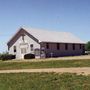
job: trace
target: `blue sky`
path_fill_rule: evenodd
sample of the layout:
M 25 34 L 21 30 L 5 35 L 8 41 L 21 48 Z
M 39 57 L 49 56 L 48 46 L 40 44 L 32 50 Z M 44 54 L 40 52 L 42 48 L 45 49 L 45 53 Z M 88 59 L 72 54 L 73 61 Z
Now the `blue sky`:
M 63 31 L 70 32 L 74 34 L 80 38 L 81 39 L 85 41 L 89 41 L 90 39 L 90 0 L 0 0 L 0 52 L 6 51 L 7 49 L 7 42 L 17 30 L 19 27 L 23 26 L 28 27 L 39 28 L 51 30 Z

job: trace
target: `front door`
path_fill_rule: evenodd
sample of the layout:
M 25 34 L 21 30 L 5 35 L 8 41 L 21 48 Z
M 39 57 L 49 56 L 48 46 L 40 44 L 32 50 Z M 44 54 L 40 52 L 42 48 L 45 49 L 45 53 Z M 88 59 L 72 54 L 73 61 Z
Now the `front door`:
M 20 58 L 23 59 L 24 59 L 24 55 L 27 54 L 28 47 L 28 43 L 23 42 L 21 43 L 20 44 Z
M 24 59 L 24 54 L 21 54 L 21 59 Z
M 21 59 L 24 59 L 24 56 L 27 52 L 27 48 L 21 48 Z

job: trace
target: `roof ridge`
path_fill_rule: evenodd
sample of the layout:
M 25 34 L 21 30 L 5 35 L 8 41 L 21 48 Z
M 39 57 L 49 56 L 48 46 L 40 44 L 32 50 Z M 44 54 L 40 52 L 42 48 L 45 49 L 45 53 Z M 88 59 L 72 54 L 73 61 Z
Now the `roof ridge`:
M 58 30 L 54 31 L 56 30 L 46 29 L 38 28 L 34 28 L 30 27 L 30 28 L 25 27 L 21 27 L 27 31 L 31 29 L 39 31 L 45 31 L 52 32 L 56 32 L 60 33 L 58 32 L 63 33 L 70 33 L 73 34 L 70 32 L 60 31 Z

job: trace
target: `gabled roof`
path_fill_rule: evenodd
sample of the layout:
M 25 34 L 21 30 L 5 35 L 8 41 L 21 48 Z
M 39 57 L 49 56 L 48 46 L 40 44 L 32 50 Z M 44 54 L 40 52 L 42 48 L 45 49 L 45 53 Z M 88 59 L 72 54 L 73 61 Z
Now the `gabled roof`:
M 32 28 L 28 29 L 29 28 L 22 28 L 28 32 L 36 38 L 41 42 L 51 42 L 64 43 L 80 43 L 85 44 L 85 42 L 81 40 L 77 37 L 73 35 L 73 34 L 69 32 L 65 32 L 53 31 L 47 30 L 49 31 L 45 30 L 37 29 Z
M 60 43 L 74 43 L 81 44 L 85 44 L 85 42 L 81 40 L 77 37 L 72 34 L 73 33 L 65 32 L 52 31 L 48 30 L 49 31 L 45 30 L 38 29 L 32 28 L 28 28 L 30 29 L 23 27 L 18 30 L 22 29 L 29 33 L 30 34 L 34 37 L 40 42 L 47 42 Z M 10 39 L 10 41 L 8 43 L 14 38 L 19 31 Z

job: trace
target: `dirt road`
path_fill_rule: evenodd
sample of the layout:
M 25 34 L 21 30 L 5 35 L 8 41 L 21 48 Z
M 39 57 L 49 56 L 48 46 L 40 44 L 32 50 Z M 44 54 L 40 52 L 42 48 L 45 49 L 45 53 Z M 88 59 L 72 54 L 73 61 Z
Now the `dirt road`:
M 65 72 L 74 73 L 87 75 L 90 74 L 90 67 L 85 67 L 81 68 L 53 68 L 39 69 L 26 69 L 12 70 L 0 70 L 0 73 L 20 73 L 24 72 L 28 73 L 37 72 L 50 72 L 63 73 Z

